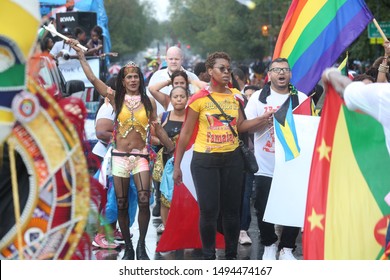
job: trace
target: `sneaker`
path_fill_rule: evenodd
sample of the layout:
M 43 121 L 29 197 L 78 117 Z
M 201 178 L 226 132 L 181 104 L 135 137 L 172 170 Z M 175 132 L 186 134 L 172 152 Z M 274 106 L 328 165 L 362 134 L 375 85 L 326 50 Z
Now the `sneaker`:
M 280 252 L 279 259 L 280 260 L 297 260 L 292 253 L 292 248 L 282 248 Z
M 162 224 L 161 224 L 157 227 L 156 232 L 157 230 L 157 234 L 162 234 L 164 232 L 165 228 L 166 227 Z
M 95 237 L 92 243 L 93 246 L 102 248 L 103 249 L 115 249 L 119 247 L 119 245 L 113 242 L 108 241 L 105 236 L 104 234 L 98 233 Z
M 248 245 L 252 244 L 252 242 L 249 236 L 248 237 L 247 231 L 243 230 L 241 230 L 240 233 L 239 239 L 239 243 L 242 245 Z
M 172 253 L 176 251 L 167 251 L 165 252 L 159 252 L 160 255 L 164 257 L 171 254 Z
M 275 243 L 269 246 L 264 246 L 264 252 L 262 258 L 264 260 L 276 260 L 276 257 L 277 247 Z

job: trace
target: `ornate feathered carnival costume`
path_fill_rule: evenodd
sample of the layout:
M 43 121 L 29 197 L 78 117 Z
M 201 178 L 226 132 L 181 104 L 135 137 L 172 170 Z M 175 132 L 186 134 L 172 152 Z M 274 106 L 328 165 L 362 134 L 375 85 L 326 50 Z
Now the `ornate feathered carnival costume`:
M 0 0 L 0 209 L 0 259 L 90 259 L 89 238 L 85 231 L 90 205 L 90 177 L 81 139 L 84 120 L 76 117 L 70 117 L 63 108 L 68 104 L 75 104 L 81 108 L 84 119 L 86 114 L 83 101 L 73 98 L 57 100 L 38 83 L 33 76 L 25 74 L 28 67 L 30 73 L 39 73 L 40 64 L 28 58 L 35 43 L 40 20 L 38 1 L 20 1 Z

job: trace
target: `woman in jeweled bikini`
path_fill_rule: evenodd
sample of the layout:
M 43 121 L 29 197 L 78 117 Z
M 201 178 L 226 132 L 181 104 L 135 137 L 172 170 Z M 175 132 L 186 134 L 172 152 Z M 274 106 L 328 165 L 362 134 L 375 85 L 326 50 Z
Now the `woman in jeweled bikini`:
M 149 260 L 144 244 L 150 218 L 150 210 L 149 206 L 150 192 L 149 151 L 148 153 L 150 125 L 157 120 L 155 99 L 147 96 L 145 88 L 143 75 L 139 67 L 131 62 L 126 65 L 119 70 L 116 86 L 116 93 L 94 75 L 81 49 L 76 46 L 77 40 L 71 40 L 71 44 L 77 52 L 82 67 L 87 77 L 101 95 L 109 98 L 116 112 L 116 118 L 113 136 L 112 169 L 113 176 L 118 208 L 118 221 L 125 243 L 125 251 L 122 259 L 127 260 L 134 259 L 134 251 L 130 235 L 128 211 L 128 190 L 130 175 L 133 175 L 138 193 L 138 203 L 139 211 L 138 215 L 139 233 L 139 238 L 136 250 L 136 255 L 138 260 Z M 160 141 L 166 145 L 170 145 L 170 141 L 168 137 L 160 137 Z

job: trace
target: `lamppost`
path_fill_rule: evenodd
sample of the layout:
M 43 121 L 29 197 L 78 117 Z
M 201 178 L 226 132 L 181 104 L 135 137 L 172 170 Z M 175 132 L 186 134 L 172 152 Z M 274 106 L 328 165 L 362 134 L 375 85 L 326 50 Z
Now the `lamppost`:
M 273 40 L 271 35 L 270 37 L 270 31 L 271 25 L 262 25 L 261 30 L 263 36 L 268 38 L 268 53 L 271 57 L 272 59 L 272 48 Z
M 267 25 L 263 25 L 261 29 L 262 31 L 262 35 L 266 37 L 270 36 L 269 35 L 269 29 Z

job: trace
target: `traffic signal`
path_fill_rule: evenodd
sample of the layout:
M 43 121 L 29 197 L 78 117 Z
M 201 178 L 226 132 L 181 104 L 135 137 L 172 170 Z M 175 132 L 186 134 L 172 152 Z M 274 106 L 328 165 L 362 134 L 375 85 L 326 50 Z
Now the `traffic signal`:
M 261 29 L 262 31 L 262 35 L 264 36 L 268 36 L 269 34 L 268 26 L 267 25 L 263 25 Z

